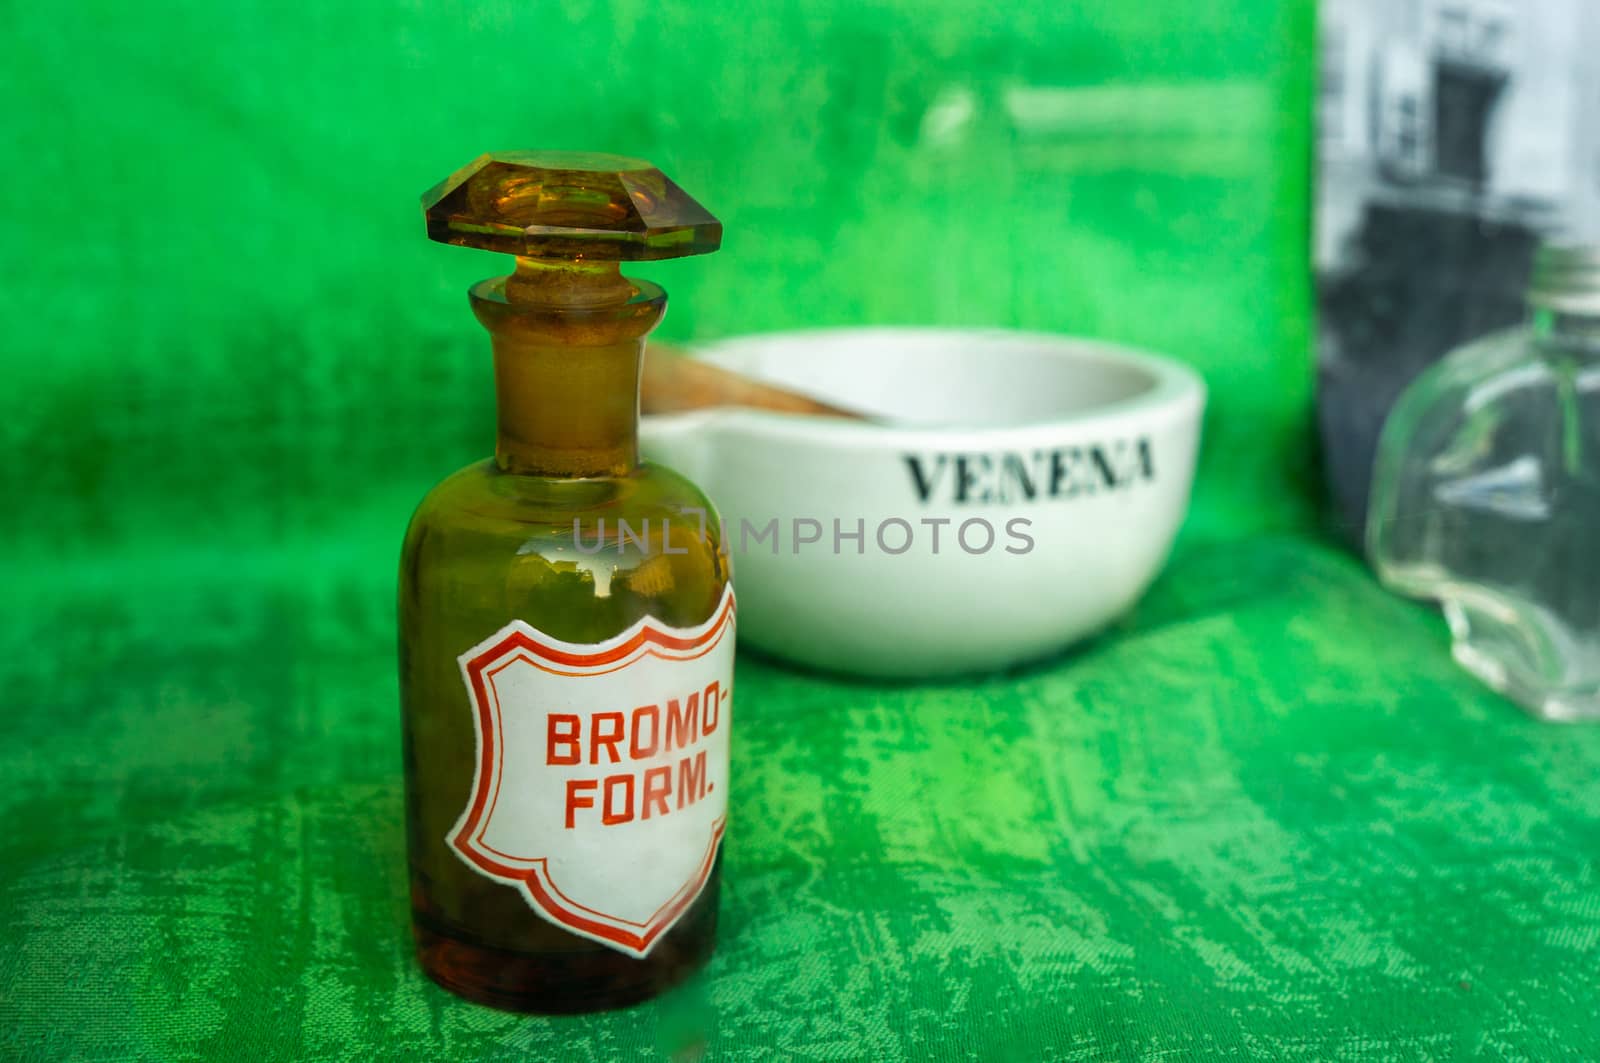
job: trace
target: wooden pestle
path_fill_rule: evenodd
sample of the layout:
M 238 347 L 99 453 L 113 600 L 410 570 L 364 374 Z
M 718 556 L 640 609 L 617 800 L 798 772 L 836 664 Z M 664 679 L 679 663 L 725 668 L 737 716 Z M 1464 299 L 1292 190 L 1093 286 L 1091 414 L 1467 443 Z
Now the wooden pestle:
M 641 378 L 640 409 L 644 414 L 681 412 L 718 406 L 738 406 L 796 414 L 864 420 L 868 419 L 864 414 L 832 405 L 694 358 L 671 346 L 652 342 L 647 346 Z

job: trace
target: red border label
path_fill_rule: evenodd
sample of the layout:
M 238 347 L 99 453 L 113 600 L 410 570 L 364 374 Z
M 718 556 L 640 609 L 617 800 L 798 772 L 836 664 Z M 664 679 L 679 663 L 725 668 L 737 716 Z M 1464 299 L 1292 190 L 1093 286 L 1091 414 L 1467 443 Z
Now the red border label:
M 486 647 L 474 647 L 458 659 L 473 707 L 479 746 L 473 788 L 467 808 L 446 840 L 469 865 L 494 879 L 520 887 L 529 903 L 547 918 L 579 934 L 639 956 L 646 955 L 656 941 L 698 897 L 711 873 L 725 828 L 725 816 L 717 817 L 694 876 L 644 923 L 618 918 L 584 905 L 564 894 L 549 872 L 548 857 L 521 857 L 522 866 L 507 864 L 482 838 L 499 787 L 503 755 L 499 730 L 499 706 L 493 690 L 493 673 L 518 660 L 556 675 L 572 677 L 620 670 L 648 656 L 686 661 L 709 653 L 731 629 L 735 608 L 731 585 L 710 622 L 689 631 L 671 629 L 648 617 L 618 637 L 588 648 L 553 640 L 521 621 L 514 621 L 505 634 Z

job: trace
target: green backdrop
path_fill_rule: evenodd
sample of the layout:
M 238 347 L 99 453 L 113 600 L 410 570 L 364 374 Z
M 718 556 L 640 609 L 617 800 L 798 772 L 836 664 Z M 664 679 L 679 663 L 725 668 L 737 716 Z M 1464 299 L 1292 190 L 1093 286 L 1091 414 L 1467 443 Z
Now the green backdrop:
M 910 0 L 698 4 L 689 2 L 84 3 L 5 5 L 0 143 L 8 154 L 0 482 L 0 678 L 6 726 L 0 761 L 0 1055 L 24 1060 L 802 1058 L 815 1059 L 1594 1058 L 1600 941 L 1600 731 L 1538 726 L 1455 671 L 1436 617 L 1385 595 L 1318 531 L 1309 436 L 1308 167 L 1314 67 L 1310 0 L 1035 4 Z M 1214 395 L 1195 508 L 1167 573 L 1135 613 L 1088 647 L 1018 674 L 926 687 L 847 683 L 742 657 L 722 944 L 704 979 L 657 1003 L 598 1017 L 539 1020 L 464 1005 L 426 982 L 408 956 L 393 642 L 394 561 L 408 510 L 431 483 L 492 447 L 487 343 L 466 309 L 464 287 L 503 263 L 424 241 L 417 196 L 482 149 L 589 148 L 649 157 L 725 220 L 720 255 L 641 269 L 675 297 L 662 336 L 682 341 L 764 329 L 852 323 L 988 324 L 1095 334 L 1175 354 L 1202 369 Z

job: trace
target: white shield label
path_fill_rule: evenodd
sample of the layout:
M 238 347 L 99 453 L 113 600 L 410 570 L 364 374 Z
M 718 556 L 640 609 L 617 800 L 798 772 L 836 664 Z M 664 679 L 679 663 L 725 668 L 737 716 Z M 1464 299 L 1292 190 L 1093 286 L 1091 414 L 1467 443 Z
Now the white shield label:
M 467 807 L 446 840 L 474 871 L 518 888 L 535 911 L 566 930 L 642 958 L 700 894 L 713 867 L 725 825 L 734 642 L 731 586 L 710 620 L 695 628 L 670 628 L 649 618 L 603 643 L 584 645 L 555 640 L 519 620 L 509 624 L 458 658 L 474 711 L 477 751 L 474 785 Z

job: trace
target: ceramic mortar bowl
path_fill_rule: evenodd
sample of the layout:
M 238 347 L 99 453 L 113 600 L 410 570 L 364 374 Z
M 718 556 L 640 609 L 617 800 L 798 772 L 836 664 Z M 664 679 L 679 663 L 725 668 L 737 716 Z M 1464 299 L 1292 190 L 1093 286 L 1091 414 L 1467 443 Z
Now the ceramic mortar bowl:
M 1174 361 L 1098 342 L 1056 335 L 935 329 L 864 328 L 760 335 L 727 340 L 695 352 L 709 362 L 866 414 L 871 420 L 857 421 L 728 408 L 646 417 L 641 428 L 644 454 L 695 479 L 720 509 L 733 562 L 741 641 L 783 658 L 821 669 L 881 677 L 925 678 L 995 669 L 1048 655 L 1102 628 L 1132 606 L 1163 565 L 1189 502 L 1205 394 L 1198 375 Z

